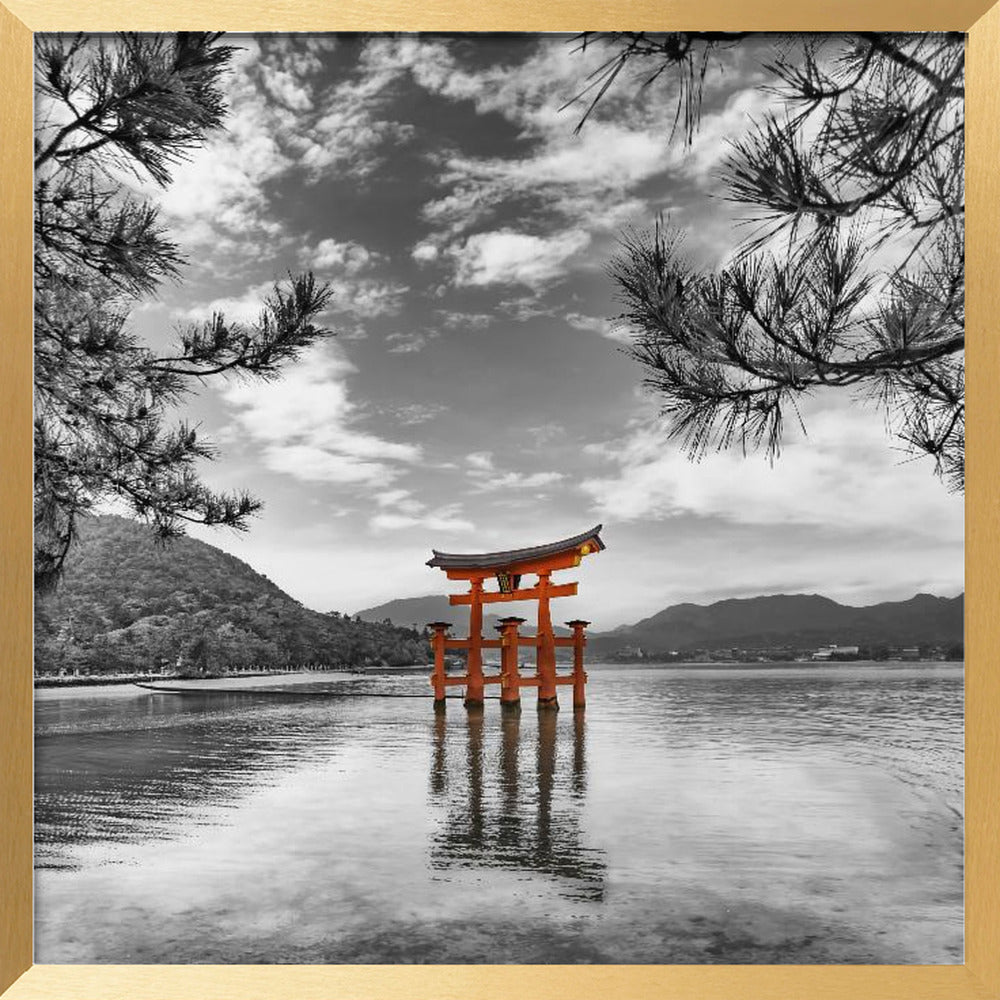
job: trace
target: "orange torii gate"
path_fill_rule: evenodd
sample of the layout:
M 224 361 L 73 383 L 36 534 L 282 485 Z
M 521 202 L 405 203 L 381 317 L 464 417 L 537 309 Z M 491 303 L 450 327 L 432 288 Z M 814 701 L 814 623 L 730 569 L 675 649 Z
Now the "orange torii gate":
M 443 569 L 449 579 L 469 581 L 469 593 L 449 596 L 451 605 L 470 605 L 468 638 L 448 638 L 449 622 L 428 623 L 434 632 L 431 640 L 435 658 L 432 678 L 436 710 L 444 709 L 446 686 L 465 685 L 465 706 L 482 707 L 485 684 L 500 683 L 502 709 L 520 710 L 520 687 L 538 687 L 538 709 L 558 709 L 556 685 L 573 684 L 573 709 L 584 708 L 586 675 L 583 666 L 586 621 L 577 619 L 566 623 L 573 629 L 572 637 L 556 637 L 553 632 L 549 603 L 552 598 L 577 595 L 577 583 L 551 584 L 552 572 L 577 566 L 584 556 L 606 548 L 600 537 L 601 525 L 569 539 L 524 549 L 478 554 L 452 554 L 435 551 L 426 565 Z M 482 638 L 483 604 L 533 600 L 538 600 L 536 636 L 523 636 L 518 630 L 524 619 L 506 616 L 498 627 L 500 639 Z M 467 650 L 467 670 L 463 676 L 445 674 L 445 650 Z M 520 646 L 537 648 L 536 676 L 520 675 L 518 653 Z M 574 648 L 573 674 L 557 676 L 555 649 L 561 646 Z M 500 674 L 486 676 L 483 672 L 482 649 L 501 649 Z M 523 575 L 537 575 L 537 582 L 533 587 L 521 588 Z M 497 591 L 483 589 L 485 581 L 493 576 L 497 581 Z

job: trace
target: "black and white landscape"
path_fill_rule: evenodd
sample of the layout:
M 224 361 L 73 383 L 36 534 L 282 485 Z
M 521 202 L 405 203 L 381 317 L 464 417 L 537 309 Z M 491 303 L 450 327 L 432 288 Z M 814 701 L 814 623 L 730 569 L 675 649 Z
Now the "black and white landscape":
M 37 960 L 45 962 L 247 962 L 954 963 L 962 961 L 962 743 L 964 400 L 964 39 L 957 35 L 624 35 L 38 36 L 36 50 L 36 760 Z M 600 521 L 607 546 L 572 570 L 580 594 L 558 601 L 555 621 L 589 620 L 587 712 L 509 717 L 430 711 L 428 621 L 466 622 L 430 552 L 490 552 L 564 539 Z M 127 682 L 151 677 L 178 683 L 187 695 L 155 693 Z

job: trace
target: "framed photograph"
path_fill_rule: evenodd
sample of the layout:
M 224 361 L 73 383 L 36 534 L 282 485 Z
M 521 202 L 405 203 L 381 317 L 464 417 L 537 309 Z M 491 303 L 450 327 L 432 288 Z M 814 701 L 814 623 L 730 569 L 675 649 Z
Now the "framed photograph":
M 0 378 L 0 993 L 3 998 L 370 997 L 979 997 L 1000 994 L 1000 625 L 998 558 L 1000 311 L 1000 7 L 983 0 L 913 4 L 628 4 L 488 10 L 453 1 L 385 9 L 141 3 L 127 9 L 0 0 L 0 310 L 6 332 Z

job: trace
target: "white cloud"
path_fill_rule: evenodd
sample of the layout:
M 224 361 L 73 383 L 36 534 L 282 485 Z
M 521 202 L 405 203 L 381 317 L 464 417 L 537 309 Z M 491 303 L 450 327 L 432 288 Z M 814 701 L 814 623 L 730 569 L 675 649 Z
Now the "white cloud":
M 569 230 L 546 237 L 505 230 L 473 234 L 462 245 L 449 248 L 449 252 L 456 261 L 457 267 L 455 279 L 457 285 L 524 284 L 536 290 L 566 274 L 568 260 L 588 245 L 590 238 L 589 234 L 581 230 Z
M 398 353 L 407 354 L 419 352 L 428 344 L 428 336 L 418 332 L 389 334 L 386 338 L 387 343 L 393 345 L 388 348 L 388 353 Z
M 422 457 L 418 446 L 390 441 L 359 429 L 360 414 L 348 395 L 347 378 L 355 368 L 328 342 L 310 348 L 297 363 L 286 368 L 280 381 L 266 384 L 236 383 L 223 389 L 221 396 L 236 412 L 235 420 L 242 432 L 262 445 L 266 467 L 302 480 L 387 486 L 400 475 L 400 467 L 414 464 Z
M 412 247 L 411 256 L 419 262 L 424 263 L 433 261 L 437 259 L 439 255 L 439 249 L 433 242 L 423 241 Z
M 317 279 L 330 285 L 333 295 L 319 321 L 332 327 L 345 339 L 363 339 L 368 335 L 362 326 L 344 326 L 339 317 L 348 316 L 356 320 L 395 315 L 401 311 L 408 287 L 391 281 L 383 281 L 357 276 L 357 271 L 365 265 L 357 263 L 367 251 L 355 244 L 337 244 L 325 249 L 328 259 L 340 254 L 344 262 L 343 270 L 350 276 L 345 278 L 325 278 L 320 272 Z M 222 312 L 228 320 L 250 323 L 259 318 L 265 297 L 273 291 L 274 281 L 266 281 L 251 286 L 239 294 L 219 297 L 205 303 L 197 303 L 179 311 L 177 315 L 185 319 L 206 320 L 217 312 Z M 331 244 L 335 241 L 322 241 Z
M 633 341 L 627 327 L 622 323 L 604 318 L 588 316 L 572 312 L 565 315 L 566 321 L 573 327 L 577 329 L 595 332 L 605 338 L 629 345 Z
M 616 469 L 611 475 L 590 478 L 580 484 L 602 516 L 621 521 L 670 518 L 688 514 L 750 525 L 811 525 L 850 532 L 877 531 L 909 533 L 960 542 L 963 532 L 963 505 L 933 478 L 927 461 L 906 462 L 902 453 L 893 450 L 878 415 L 847 405 L 806 414 L 807 438 L 791 433 L 780 457 L 771 465 L 761 454 L 744 457 L 735 450 L 709 454 L 700 463 L 689 462 L 658 420 L 637 423 L 626 438 L 588 449 L 590 454 L 604 457 Z
M 511 157 L 478 157 L 447 150 L 437 155 L 439 194 L 423 206 L 422 215 L 434 228 L 419 244 L 421 259 L 436 259 L 445 250 L 457 266 L 457 284 L 487 284 L 487 274 L 469 265 L 460 240 L 473 232 L 510 224 L 510 211 L 517 211 L 519 228 L 543 214 L 557 226 L 585 228 L 592 237 L 606 236 L 629 224 L 646 225 L 656 212 L 669 209 L 661 197 L 654 210 L 649 203 L 649 182 L 676 175 L 702 189 L 717 186 L 715 170 L 729 150 L 729 139 L 746 132 L 752 118 L 774 103 L 773 96 L 750 84 L 763 82 L 759 71 L 752 73 L 737 51 L 729 60 L 730 80 L 713 67 L 705 84 L 710 98 L 716 85 L 732 89 L 733 82 L 746 84 L 730 96 L 722 108 L 706 108 L 690 147 L 669 134 L 678 95 L 676 74 L 665 73 L 651 86 L 642 86 L 649 64 L 630 66 L 599 103 L 580 132 L 573 131 L 590 98 L 561 111 L 559 107 L 585 87 L 589 75 L 608 57 L 609 48 L 596 44 L 583 51 L 566 36 L 540 37 L 534 50 L 520 63 L 468 68 L 452 48 L 438 41 L 398 44 L 388 41 L 371 49 L 375 65 L 407 65 L 416 81 L 431 93 L 456 101 L 471 101 L 480 115 L 499 113 L 518 129 L 523 154 Z M 588 268 L 594 263 L 584 256 L 574 264 Z
M 668 169 L 670 162 L 663 123 L 672 88 L 652 87 L 637 101 L 628 83 L 609 91 L 580 134 L 573 131 L 586 105 L 560 110 L 562 104 L 582 89 L 589 73 L 598 67 L 608 54 L 598 46 L 579 52 L 568 36 L 542 36 L 521 63 L 504 62 L 474 69 L 463 64 L 454 49 L 435 40 L 424 45 L 384 43 L 372 49 L 372 58 L 386 65 L 408 65 L 416 82 L 433 94 L 455 101 L 471 101 L 479 115 L 500 114 L 518 129 L 524 154 L 511 157 L 475 157 L 448 150 L 436 156 L 441 193 L 424 206 L 422 216 L 436 228 L 419 245 L 428 259 L 472 231 L 496 224 L 495 216 L 515 205 L 524 222 L 542 212 L 565 227 L 585 225 L 589 233 L 608 232 L 647 215 L 645 199 L 636 194 L 637 187 Z
M 339 453 L 326 447 L 318 447 L 308 444 L 283 444 L 265 446 L 262 454 L 266 467 L 275 472 L 283 473 L 304 481 L 381 486 L 392 482 L 396 476 L 395 470 L 384 462 L 370 461 L 353 454 Z
M 538 489 L 560 481 L 565 478 L 564 474 L 555 472 L 522 473 L 497 469 L 491 452 L 477 452 L 466 455 L 465 459 L 469 475 L 477 492 L 481 492 L 518 489 Z
M 368 46 L 362 54 L 359 72 L 327 89 L 315 101 L 319 114 L 313 119 L 300 121 L 300 127 L 287 141 L 296 150 L 300 164 L 314 181 L 333 170 L 345 176 L 363 177 L 371 173 L 382 161 L 392 147 L 406 143 L 415 133 L 411 125 L 385 117 L 387 97 L 393 85 L 406 70 L 404 65 L 373 61 L 366 56 Z
M 405 425 L 413 425 L 425 423 L 447 412 L 449 408 L 445 404 L 435 403 L 403 403 L 394 405 L 382 407 L 381 412 L 385 413 L 398 423 Z
M 273 291 L 273 282 L 264 282 L 247 288 L 242 294 L 217 298 L 205 303 L 197 303 L 180 312 L 178 315 L 184 318 L 199 321 L 207 320 L 216 313 L 222 313 L 229 322 L 253 323 L 259 318 L 265 297 Z
M 526 428 L 526 434 L 532 442 L 532 450 L 538 450 L 546 447 L 552 442 L 566 437 L 567 431 L 565 426 L 552 421 Z
M 456 503 L 448 504 L 429 510 L 426 504 L 415 499 L 410 490 L 397 488 L 384 491 L 375 495 L 374 499 L 379 510 L 368 520 L 369 527 L 375 534 L 417 528 L 433 531 L 454 532 L 468 532 L 474 530 L 474 524 L 462 516 L 461 505 Z
M 262 50 L 252 38 L 240 40 L 240 48 L 233 57 L 232 72 L 227 79 L 229 109 L 225 130 L 211 136 L 207 142 L 173 170 L 173 183 L 163 192 L 150 183 L 143 185 L 145 194 L 155 197 L 168 219 L 172 235 L 191 249 L 251 243 L 254 237 L 276 239 L 282 229 L 268 214 L 264 186 L 291 168 L 293 162 L 281 145 L 280 136 L 294 127 L 295 113 L 269 99 L 257 84 Z M 299 86 L 286 75 L 281 75 L 289 94 Z
M 496 172 L 488 179 L 483 177 L 480 170 L 472 170 L 475 161 L 463 160 L 446 161 L 438 180 L 439 184 L 448 188 L 448 192 L 440 197 L 425 204 L 421 210 L 421 218 L 439 228 L 419 245 L 426 248 L 421 252 L 428 256 L 431 249 L 436 250 L 449 239 L 476 225 L 489 216 L 494 209 L 516 193 L 511 185 L 504 183 L 503 177 Z
M 329 37 L 283 39 L 240 36 L 227 83 L 228 112 L 225 130 L 215 134 L 185 162 L 175 167 L 173 183 L 163 192 L 150 183 L 142 184 L 144 194 L 154 197 L 164 211 L 172 235 L 207 265 L 224 253 L 241 262 L 268 257 L 286 241 L 283 227 L 271 210 L 267 186 L 295 171 L 316 179 L 332 168 L 347 176 L 365 176 L 380 162 L 383 144 L 405 141 L 412 133 L 412 127 L 380 119 L 385 89 L 404 71 L 400 68 L 366 75 L 323 89 L 320 76 L 324 67 L 323 57 L 336 47 L 336 39 Z
M 300 165 L 307 170 L 314 181 L 331 171 L 350 176 L 365 177 L 379 166 L 384 156 L 383 146 L 403 143 L 412 137 L 412 127 L 389 121 L 378 121 L 367 109 L 351 106 L 349 95 L 335 94 L 329 98 L 333 106 L 310 128 L 304 128 L 298 135 L 289 137 L 289 144 L 298 151 Z
M 471 453 L 466 456 L 466 462 L 473 470 L 489 472 L 493 470 L 493 465 L 492 454 L 488 452 L 479 452 L 475 453 Z
M 382 259 L 380 255 L 374 253 L 362 245 L 354 241 L 338 241 L 332 238 L 324 238 L 312 248 L 304 249 L 301 255 L 302 262 L 317 270 L 324 269 L 335 269 L 349 275 L 355 275 L 369 267 L 375 262 Z
M 461 516 L 459 505 L 448 505 L 438 509 L 417 515 L 401 513 L 380 513 L 373 516 L 368 524 L 375 533 L 418 528 L 431 531 L 450 532 L 475 532 L 475 524 Z
M 514 298 L 501 300 L 497 305 L 497 309 L 516 321 L 525 322 L 540 316 L 554 316 L 558 314 L 558 309 L 553 306 L 546 306 L 541 304 L 537 295 L 528 295 Z
M 575 195 L 583 195 L 588 191 L 627 190 L 663 171 L 667 163 L 667 147 L 662 133 L 644 127 L 633 129 L 624 124 L 612 122 L 592 122 L 580 134 L 574 134 L 569 119 L 554 122 L 544 121 L 539 128 L 539 146 L 532 156 L 516 159 L 479 159 L 452 157 L 445 163 L 452 179 L 474 178 L 488 185 L 492 183 L 519 191 L 543 190 L 553 195 L 565 187 Z
M 261 73 L 263 84 L 268 93 L 286 107 L 298 112 L 310 110 L 312 106 L 311 89 L 300 82 L 293 71 L 262 64 Z
M 413 515 L 421 513 L 425 509 L 425 505 L 415 500 L 412 495 L 411 490 L 396 488 L 376 494 L 374 500 L 380 509 L 393 508 L 401 513 Z
M 409 290 L 408 286 L 395 282 L 361 278 L 346 279 L 334 278 L 327 280 L 333 294 L 328 310 L 331 314 L 342 313 L 362 319 L 367 319 L 388 315 L 397 315 L 402 309 L 405 295 Z
M 535 489 L 550 485 L 565 479 L 565 474 L 554 472 L 542 472 L 527 474 L 508 472 L 486 478 L 480 479 L 479 488 L 483 490 L 500 490 L 513 488 L 528 489 Z
M 496 316 L 488 313 L 471 313 L 439 309 L 435 311 L 441 317 L 444 327 L 453 330 L 483 330 L 496 321 Z
M 298 34 L 277 34 L 264 36 L 261 40 L 261 47 L 275 66 L 298 77 L 303 77 L 319 73 L 323 68 L 323 59 L 338 48 L 338 40 L 335 35 L 325 34 L 306 35 Z
M 399 314 L 409 286 L 390 280 L 364 276 L 366 271 L 384 271 L 388 258 L 355 241 L 340 241 L 332 237 L 327 237 L 314 244 L 303 245 L 298 249 L 299 264 L 316 272 L 318 279 L 327 283 L 333 294 L 328 310 L 327 321 L 339 327 L 332 317 L 345 314 L 357 319 L 369 319 L 381 316 Z M 363 339 L 365 333 L 362 329 L 355 332 L 355 339 Z
M 732 141 L 746 134 L 750 129 L 753 119 L 760 117 L 766 111 L 774 108 L 775 100 L 774 95 L 755 86 L 734 92 L 722 109 L 703 115 L 690 147 L 675 143 L 670 146 L 670 163 L 681 170 L 685 175 L 702 186 L 713 186 L 715 182 L 714 173 L 732 150 Z

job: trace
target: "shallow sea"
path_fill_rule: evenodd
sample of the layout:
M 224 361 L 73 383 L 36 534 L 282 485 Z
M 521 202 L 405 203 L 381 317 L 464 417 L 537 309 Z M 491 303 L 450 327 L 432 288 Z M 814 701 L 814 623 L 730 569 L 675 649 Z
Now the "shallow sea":
M 470 715 L 457 699 L 435 716 L 425 673 L 387 676 L 316 675 L 262 679 L 222 681 L 200 694 L 167 695 L 126 686 L 36 692 L 36 962 L 140 963 L 960 963 L 963 959 L 963 689 L 961 664 L 842 664 L 692 668 L 589 665 L 588 709 L 574 715 L 566 687 L 560 713 L 537 713 L 528 690 L 519 717 L 502 716 L 496 700 Z

